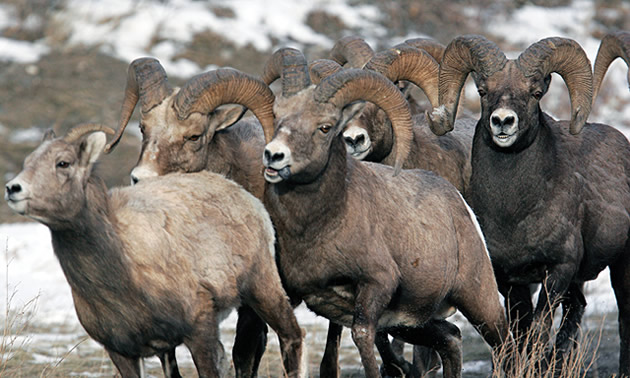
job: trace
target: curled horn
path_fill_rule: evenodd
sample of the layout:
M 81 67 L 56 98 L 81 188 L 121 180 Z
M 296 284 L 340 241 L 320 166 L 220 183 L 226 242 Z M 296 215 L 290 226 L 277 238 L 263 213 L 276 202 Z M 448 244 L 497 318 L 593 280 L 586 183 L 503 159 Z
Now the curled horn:
M 350 68 L 363 68 L 366 63 L 374 56 L 374 51 L 362 38 L 355 36 L 347 36 L 338 40 L 333 47 L 330 53 L 330 58 L 341 65 L 346 65 Z
M 483 77 L 487 77 L 503 68 L 508 60 L 496 44 L 479 35 L 465 35 L 456 38 L 449 43 L 444 52 L 441 63 L 438 82 L 439 92 L 439 102 L 440 106 L 427 115 L 431 129 L 437 135 L 442 135 L 453 129 L 456 114 L 462 87 L 469 73 L 473 71 Z
M 326 77 L 338 72 L 344 68 L 336 62 L 332 60 L 324 59 L 319 59 L 312 62 L 309 66 L 309 71 L 311 80 L 313 84 L 317 85 Z
M 94 132 L 102 131 L 110 135 L 114 135 L 115 131 L 111 128 L 100 124 L 92 123 L 83 123 L 85 124 L 80 124 L 71 129 L 62 139 L 68 143 L 73 143 L 78 140 L 85 135 Z
M 181 89 L 175 97 L 173 106 L 179 119 L 184 120 L 191 114 L 196 112 L 204 114 L 208 114 L 215 110 L 218 106 L 226 104 L 239 104 L 251 110 L 260 122 L 269 141 L 273 132 L 273 103 L 275 98 L 273 93 L 265 83 L 259 79 L 234 69 L 222 68 L 198 75 L 189 80 Z
M 282 95 L 285 97 L 293 96 L 311 84 L 309 74 L 307 61 L 303 54 L 299 50 L 291 48 L 281 48 L 275 52 L 265 65 L 263 72 L 262 79 L 265 84 L 269 85 L 280 77 L 282 80 Z
M 439 64 L 426 51 L 402 44 L 395 47 L 378 53 L 365 65 L 365 69 L 373 70 L 382 74 L 395 83 L 401 80 L 404 80 L 412 82 L 423 90 L 433 107 L 438 107 L 438 86 Z
M 171 93 L 172 89 L 170 86 L 165 72 L 159 61 L 153 58 L 140 58 L 133 61 L 128 68 L 127 81 L 123 103 L 118 127 L 115 135 L 109 143 L 104 148 L 105 153 L 110 153 L 120 140 L 125 129 L 132 115 L 138 101 L 141 100 L 141 109 L 144 114 L 160 103 Z
M 411 46 L 425 51 L 435 59 L 439 63 L 441 62 L 443 54 L 446 48 L 444 45 L 432 39 L 428 38 L 415 38 L 413 39 L 408 39 L 403 43 Z
M 412 137 L 412 123 L 410 110 L 407 102 L 400 91 L 388 78 L 374 71 L 355 69 L 346 69 L 325 78 L 316 88 L 314 94 L 315 101 L 321 103 L 331 103 L 340 109 L 352 102 L 362 100 L 371 102 L 383 109 L 391 121 L 395 139 L 396 157 L 394 169 L 394 175 L 399 173 L 409 153 Z
M 594 65 L 593 74 L 593 102 L 594 102 L 598 94 L 606 72 L 609 66 L 616 58 L 620 57 L 625 61 L 626 65 L 630 67 L 630 32 L 624 31 L 620 31 L 608 34 L 603 38 L 598 51 Z M 627 78 L 628 83 L 630 86 L 630 68 L 628 71 Z
M 571 102 L 571 113 L 570 130 L 571 134 L 578 134 L 584 125 L 590 113 L 593 93 L 591 65 L 585 53 L 578 43 L 570 39 L 555 37 L 544 39 L 533 44 L 520 54 L 517 60 L 518 67 L 522 70 L 526 77 L 537 75 L 547 76 L 554 72 L 562 76 L 567 86 Z

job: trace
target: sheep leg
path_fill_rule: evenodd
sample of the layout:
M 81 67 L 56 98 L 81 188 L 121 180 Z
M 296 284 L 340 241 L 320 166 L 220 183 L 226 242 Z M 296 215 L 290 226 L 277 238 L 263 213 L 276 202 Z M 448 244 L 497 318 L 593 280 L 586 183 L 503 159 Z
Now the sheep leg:
M 452 295 L 450 302 L 455 305 L 474 327 L 492 349 L 493 355 L 498 356 L 502 351 L 503 347 L 510 348 L 506 351 L 512 351 L 512 339 L 510 335 L 509 325 L 499 297 L 496 280 L 490 265 L 483 265 L 483 270 L 479 270 L 477 278 L 468 280 L 469 284 L 461 285 Z M 499 372 L 502 368 L 509 369 L 511 364 L 511 360 L 506 358 L 502 365 L 495 367 Z M 528 295 L 526 302 L 531 303 Z
M 179 372 L 175 354 L 175 348 L 173 348 L 168 351 L 159 355 L 159 359 L 160 359 L 164 375 L 167 378 L 181 378 L 180 372 Z
M 440 364 L 439 356 L 437 355 L 436 351 L 426 347 L 422 346 L 415 345 L 413 349 L 413 363 L 414 369 L 418 371 L 420 376 L 429 378 L 437 376 L 437 370 L 439 370 Z
M 297 322 L 291 305 L 280 283 L 280 279 L 274 280 L 267 277 L 260 277 L 258 282 L 266 282 L 266 285 L 252 285 L 250 293 L 252 300 L 249 304 L 272 329 L 277 333 L 279 341 L 285 372 L 288 377 L 296 377 L 301 376 L 306 372 L 307 366 L 302 366 L 303 358 L 305 359 L 305 348 L 303 344 L 303 333 Z M 261 270 L 260 275 L 264 274 Z
M 248 306 L 241 306 L 238 310 L 238 319 L 236 329 L 236 336 L 232 352 L 234 364 L 236 372 L 236 377 L 251 377 L 256 376 L 260 361 L 265 350 L 267 341 L 267 326 L 253 310 Z
M 401 377 L 404 375 L 409 377 L 413 368 L 406 360 L 405 362 L 400 346 L 404 346 L 404 342 L 398 339 L 398 345 L 394 346 L 394 342 L 390 343 L 387 333 L 383 331 L 377 331 L 375 342 L 383 363 L 380 370 L 383 377 Z M 418 376 L 416 373 L 414 376 Z
M 425 346 L 437 351 L 442 361 L 444 377 L 461 377 L 462 358 L 461 334 L 458 327 L 444 319 L 432 319 L 420 327 L 415 328 L 407 327 L 398 327 L 388 330 L 394 337 L 398 337 L 412 344 Z
M 320 364 L 320 376 L 325 377 L 330 377 L 332 378 L 340 376 L 339 359 L 339 351 L 342 332 L 344 327 L 333 322 L 329 322 L 325 351 Z
M 357 289 L 354 312 L 353 323 L 351 328 L 353 340 L 358 349 L 365 372 L 367 378 L 375 378 L 380 377 L 379 368 L 374 351 L 374 347 L 376 336 L 376 326 L 379 319 L 389 302 L 394 291 L 394 285 L 387 285 L 392 282 L 389 280 L 377 280 L 373 283 L 367 284 L 360 284 Z
M 553 317 L 555 310 L 561 302 L 571 283 L 570 279 L 574 274 L 573 270 L 568 271 L 569 265 L 558 265 L 549 273 L 542 286 L 534 314 L 534 325 L 539 333 L 534 335 L 537 342 L 541 342 L 546 344 L 551 336 L 550 331 L 552 327 Z
M 499 290 L 505 299 L 505 307 L 507 315 L 513 335 L 518 340 L 521 350 L 524 346 L 525 336 L 533 320 L 533 306 L 529 286 L 525 285 L 503 285 L 499 284 Z
M 625 258 L 618 262 L 609 266 L 610 270 L 611 283 L 617 300 L 620 344 L 619 371 L 619 377 L 630 377 L 630 266 L 628 254 L 626 252 Z
M 426 377 L 435 376 L 440 366 L 439 358 L 435 351 L 424 346 L 414 345 L 413 348 L 413 371 L 417 376 Z M 395 354 L 401 358 L 404 356 L 404 341 L 394 338 L 391 344 L 392 349 Z M 389 370 L 385 370 L 385 361 L 380 371 L 390 371 L 390 376 L 395 371 Z M 384 359 L 382 352 L 380 357 Z M 404 373 L 407 375 L 410 373 Z
M 220 377 L 224 375 L 225 361 L 225 353 L 222 344 L 220 340 L 219 325 L 214 313 L 210 311 L 200 315 L 197 319 L 196 327 L 189 337 L 184 340 L 184 343 L 189 349 L 200 378 L 203 377 Z
M 140 359 L 136 358 L 129 358 L 107 348 L 105 348 L 110 358 L 116 367 L 121 377 L 126 378 L 132 378 L 136 377 L 140 378 L 141 376 Z
M 562 300 L 563 320 L 556 338 L 556 350 L 563 354 L 573 348 L 576 344 L 575 337 L 578 331 L 579 325 L 580 325 L 586 304 L 586 300 L 582 291 L 583 287 L 583 283 L 572 283 Z

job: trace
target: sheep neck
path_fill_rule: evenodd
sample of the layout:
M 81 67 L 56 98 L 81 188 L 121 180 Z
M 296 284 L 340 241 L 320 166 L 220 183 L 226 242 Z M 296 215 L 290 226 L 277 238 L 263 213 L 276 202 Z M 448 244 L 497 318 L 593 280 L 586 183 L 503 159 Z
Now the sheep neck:
M 344 212 L 348 192 L 346 176 L 351 171 L 355 163 L 353 159 L 348 159 L 342 138 L 335 138 L 332 144 L 327 166 L 315 180 L 307 184 L 298 184 L 290 182 L 283 182 L 267 186 L 265 198 L 265 204 L 276 227 L 280 240 L 285 235 L 294 240 L 298 239 L 308 243 L 319 238 L 327 230 L 335 229 L 338 225 L 340 216 L 334 216 Z
M 262 195 L 264 188 L 264 180 L 261 173 L 263 169 L 261 157 L 264 147 L 264 140 L 261 133 L 257 133 L 250 129 L 255 125 L 247 124 L 242 121 L 228 129 L 217 132 L 212 139 L 208 147 L 208 157 L 206 169 L 212 172 L 223 174 L 227 178 L 232 179 L 257 198 L 262 199 Z
M 65 227 L 61 229 L 51 229 L 52 244 L 66 278 L 74 293 L 86 299 L 98 299 L 107 302 L 112 302 L 124 292 L 128 295 L 132 286 L 123 284 L 131 279 L 122 254 L 122 243 L 109 219 L 108 198 L 107 190 L 101 179 L 90 179 L 86 187 L 86 198 L 84 206 L 73 219 L 70 227 Z

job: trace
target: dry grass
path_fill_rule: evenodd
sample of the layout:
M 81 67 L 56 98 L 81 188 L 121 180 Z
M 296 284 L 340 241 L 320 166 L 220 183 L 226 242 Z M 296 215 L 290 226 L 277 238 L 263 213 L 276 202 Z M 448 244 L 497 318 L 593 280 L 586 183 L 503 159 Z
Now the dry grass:
M 580 327 L 573 342 L 574 347 L 564 353 L 560 353 L 556 350 L 554 342 L 560 330 L 556 325 L 561 325 L 566 319 L 555 319 L 553 310 L 549 310 L 548 312 L 534 321 L 525 334 L 518 334 L 518 330 L 513 333 L 516 344 L 525 346 L 519 352 L 509 344 L 504 345 L 501 350 L 493 355 L 493 366 L 502 366 L 511 365 L 508 371 L 497 371 L 493 372 L 493 378 L 576 378 L 589 376 L 595 366 L 604 328 L 605 316 L 602 320 L 599 329 L 592 331 L 587 331 Z M 513 330 L 518 328 L 518 319 L 512 325 Z M 552 324 L 551 329 L 547 328 L 547 324 Z M 552 309 L 558 306 L 551 306 Z

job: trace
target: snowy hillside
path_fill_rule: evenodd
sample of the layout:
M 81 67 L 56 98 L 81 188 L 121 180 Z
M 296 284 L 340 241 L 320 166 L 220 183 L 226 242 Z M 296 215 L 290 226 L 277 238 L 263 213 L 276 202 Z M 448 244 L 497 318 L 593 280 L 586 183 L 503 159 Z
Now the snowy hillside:
M 17 173 L 24 155 L 36 145 L 44 129 L 69 127 L 78 113 L 87 120 L 114 123 L 117 119 L 128 63 L 142 55 L 159 58 L 169 77 L 183 79 L 223 64 L 251 63 L 248 67 L 261 67 L 265 58 L 278 47 L 288 46 L 304 49 L 309 59 L 321 58 L 335 42 L 334 34 L 321 31 L 334 22 L 344 26 L 335 34 L 360 34 L 372 46 L 380 48 L 414 37 L 433 37 L 413 28 L 394 34 L 387 26 L 387 16 L 375 1 L 333 0 L 215 0 L 209 1 L 183 0 L 63 0 L 50 2 L 50 10 L 24 15 L 19 1 L 0 2 L 0 135 L 0 179 L 7 180 Z M 31 342 L 50 336 L 56 344 L 61 336 L 49 331 L 51 327 L 71 327 L 74 334 L 84 337 L 74 313 L 70 291 L 52 251 L 47 227 L 32 223 L 5 223 L 10 216 L 6 203 L 0 206 L 0 311 L 27 312 L 25 317 L 33 328 L 43 327 L 48 331 L 26 335 Z M 531 44 L 545 37 L 562 36 L 574 39 L 582 45 L 592 62 L 595 58 L 602 26 L 596 19 L 598 1 L 576 0 L 554 8 L 526 5 L 506 13 L 481 6 L 469 6 L 461 11 L 462 16 L 477 22 L 480 28 L 466 32 L 481 32 L 499 44 L 511 59 Z M 603 87 L 589 120 L 615 125 L 630 138 L 630 93 L 626 77 L 628 67 L 618 59 L 608 71 Z M 605 316 L 616 327 L 616 305 L 607 272 L 603 272 L 596 281 L 587 284 L 587 316 L 595 320 Z M 555 76 L 549 92 L 543 100 L 543 108 L 556 117 L 568 118 L 569 106 L 567 91 L 560 77 Z M 325 341 L 326 322 L 301 306 L 297 311 L 301 325 L 315 331 L 308 335 L 311 345 Z M 105 61 L 104 65 L 94 69 L 103 72 L 100 82 L 85 83 L 84 74 L 91 72 L 93 60 Z M 63 63 L 64 54 L 70 55 L 68 72 L 59 73 L 45 63 L 54 58 Z M 343 343 L 349 354 L 346 366 L 361 366 L 347 333 Z M 475 86 L 471 83 L 466 86 L 467 105 L 474 111 L 479 107 Z M 193 54 L 205 44 L 227 47 L 210 57 Z M 135 163 L 139 142 L 131 130 L 130 148 L 128 164 Z M 223 323 L 222 330 L 233 333 L 235 315 Z M 72 76 L 79 79 L 61 90 L 54 86 Z M 127 182 L 128 169 L 114 166 L 113 171 Z M 461 317 L 456 317 L 457 324 L 469 333 L 474 332 Z M 58 352 L 62 355 L 73 348 L 74 342 L 67 342 Z M 97 104 L 77 105 L 81 97 L 88 98 Z M 312 20 L 316 15 L 324 20 L 317 28 Z M 48 99 L 31 103 L 48 90 Z M 58 359 L 36 355 L 54 365 Z M 106 93 L 103 82 L 116 85 Z M 231 346 L 230 336 L 224 339 L 227 351 Z M 489 365 L 482 363 L 480 371 L 489 371 Z M 103 66 L 121 68 L 111 73 Z M 98 88 L 99 92 L 89 92 L 90 87 Z M 27 104 L 20 110 L 16 104 Z M 86 368 L 86 375 L 94 371 Z M 477 369 L 470 364 L 469 371 Z

